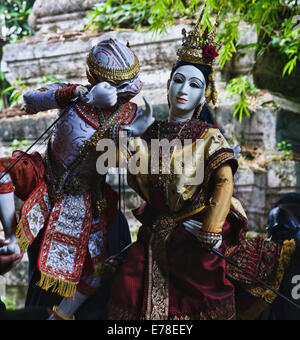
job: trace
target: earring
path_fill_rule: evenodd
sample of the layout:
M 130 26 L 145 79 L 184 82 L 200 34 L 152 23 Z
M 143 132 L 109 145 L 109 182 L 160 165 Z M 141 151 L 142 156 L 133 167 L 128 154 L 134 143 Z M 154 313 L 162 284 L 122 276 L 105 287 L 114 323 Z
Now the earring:
M 200 105 L 198 110 L 196 114 L 196 119 L 199 119 L 203 108 L 205 103 L 206 103 L 205 99 L 201 105 Z
M 215 106 L 217 102 L 218 94 L 215 85 L 215 76 L 212 72 L 209 76 L 209 85 L 206 89 L 206 93 L 205 94 L 207 103 L 212 103 L 214 107 Z

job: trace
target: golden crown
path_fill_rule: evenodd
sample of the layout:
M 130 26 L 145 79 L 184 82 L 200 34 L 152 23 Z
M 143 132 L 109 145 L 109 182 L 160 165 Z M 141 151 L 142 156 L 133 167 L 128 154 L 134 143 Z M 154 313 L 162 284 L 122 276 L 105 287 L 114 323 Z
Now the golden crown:
M 201 11 L 201 13 L 199 18 L 194 28 L 187 34 L 185 29 L 182 30 L 183 39 L 182 37 L 182 47 L 178 49 L 177 54 L 180 60 L 197 64 L 201 64 L 205 65 L 212 66 L 215 60 L 218 55 L 219 45 L 215 41 L 219 24 L 219 12 L 217 15 L 215 23 L 210 31 L 207 26 L 202 34 L 201 24 L 202 20 L 206 7 Z
M 90 84 L 95 85 L 99 82 L 99 78 L 116 84 L 121 81 L 129 79 L 133 79 L 138 73 L 140 70 L 140 66 L 138 58 L 132 50 L 128 41 L 126 46 L 130 49 L 134 56 L 134 62 L 132 66 L 127 62 L 127 69 L 116 69 L 108 67 L 101 65 L 101 62 L 96 60 L 92 48 L 90 51 L 87 58 L 87 66 L 86 73 Z M 114 41 L 111 39 L 112 43 Z
M 90 52 L 87 59 L 87 63 L 88 67 L 86 71 L 89 80 L 91 84 L 97 84 L 99 81 L 98 77 L 102 78 L 113 83 L 117 83 L 121 81 L 134 78 L 140 70 L 140 66 L 139 61 L 137 57 L 134 53 L 134 64 L 131 66 L 129 66 L 125 69 L 115 69 L 102 66 L 99 62 L 95 61 L 95 59 L 91 52 Z

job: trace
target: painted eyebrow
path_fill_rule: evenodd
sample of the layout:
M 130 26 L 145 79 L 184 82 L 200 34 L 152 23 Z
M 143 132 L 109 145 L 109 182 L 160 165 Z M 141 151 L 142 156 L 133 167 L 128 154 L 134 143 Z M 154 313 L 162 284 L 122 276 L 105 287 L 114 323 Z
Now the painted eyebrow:
M 189 80 L 196 79 L 194 80 L 199 80 L 202 84 L 203 86 L 204 84 L 204 82 L 200 79 L 196 77 L 193 77 Z
M 200 79 L 196 77 L 192 77 L 191 79 L 190 77 L 190 80 L 195 79 L 195 80 L 199 80 L 202 84 L 203 86 L 204 84 L 204 82 Z M 179 75 L 180 75 L 185 79 L 187 78 L 182 74 L 179 72 L 178 72 L 174 74 L 174 76 Z

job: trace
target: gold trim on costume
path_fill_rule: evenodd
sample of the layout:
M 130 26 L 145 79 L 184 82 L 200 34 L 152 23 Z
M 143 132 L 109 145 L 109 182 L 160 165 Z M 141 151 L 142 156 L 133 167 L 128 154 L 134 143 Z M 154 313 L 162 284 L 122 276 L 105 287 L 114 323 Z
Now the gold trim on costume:
M 197 314 L 187 314 L 179 316 L 168 316 L 168 320 L 236 320 L 236 313 L 234 301 L 230 301 L 220 307 L 216 307 L 215 309 L 204 311 L 206 312 L 200 312 Z M 146 318 L 139 316 L 130 314 L 127 310 L 114 305 L 110 306 L 109 313 L 109 320 L 143 320 Z
M 149 259 L 148 278 L 149 285 L 148 287 L 147 310 L 145 316 L 146 320 L 167 320 L 169 315 L 169 281 L 168 268 L 166 254 L 166 247 L 165 243 L 175 225 L 174 218 L 163 216 L 157 220 L 153 227 L 154 227 L 154 232 L 151 237 L 149 248 L 148 261 Z
M 253 295 L 259 297 L 258 301 L 247 310 L 239 314 L 239 317 L 243 320 L 252 320 L 259 316 L 267 307 L 271 303 L 273 302 L 277 295 L 270 290 L 266 290 L 262 288 L 257 287 L 249 290 Z M 291 257 L 294 252 L 296 248 L 295 241 L 293 240 L 284 241 L 283 247 L 282 247 L 280 256 L 279 263 L 275 278 L 272 285 L 272 288 L 278 291 L 280 287 L 283 277 L 285 269 L 287 268 L 290 262 Z
M 197 214 L 204 210 L 206 208 L 205 204 L 204 206 L 202 206 L 196 209 L 182 215 L 175 218 L 175 221 L 178 222 L 182 220 Z
M 37 285 L 38 286 L 47 291 L 52 287 L 52 292 L 57 294 L 61 296 L 69 298 L 70 297 L 74 297 L 76 291 L 77 285 L 77 283 L 75 283 L 57 278 L 54 277 L 50 275 L 44 274 L 46 273 L 41 272 L 41 278 Z
M 93 55 L 91 50 L 87 58 L 87 66 L 88 64 L 87 74 L 95 80 L 94 75 L 98 77 L 104 78 L 104 79 L 114 83 L 117 83 L 121 81 L 134 78 L 136 76 L 140 69 L 139 61 L 136 55 L 132 52 L 134 55 L 134 64 L 126 69 L 118 69 L 108 68 L 101 65 L 95 61 Z
M 284 242 L 281 250 L 279 262 L 275 277 L 272 284 L 272 288 L 275 290 L 279 290 L 283 277 L 285 269 L 286 269 L 290 262 L 291 257 L 294 252 L 296 248 L 296 245 L 294 240 L 286 240 Z M 274 292 L 268 289 L 262 288 L 260 287 L 250 288 L 249 290 L 252 294 L 263 299 L 264 301 L 268 303 L 272 303 L 277 296 Z
M 20 219 L 17 226 L 15 234 L 16 238 L 17 238 L 20 249 L 22 252 L 26 252 L 30 244 L 30 243 L 27 237 L 23 228 L 23 222 L 21 217 Z
M 75 320 L 75 316 L 73 315 L 72 317 L 68 317 L 65 315 L 59 312 L 58 308 L 60 308 L 56 305 L 54 305 L 52 309 L 53 315 L 56 321 L 57 320 L 71 321 Z

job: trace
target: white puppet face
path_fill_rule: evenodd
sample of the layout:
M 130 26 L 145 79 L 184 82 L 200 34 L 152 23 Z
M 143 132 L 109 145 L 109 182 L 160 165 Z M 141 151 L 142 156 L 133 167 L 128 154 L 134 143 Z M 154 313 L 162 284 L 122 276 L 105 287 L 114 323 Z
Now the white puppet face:
M 198 69 L 192 65 L 185 65 L 179 67 L 174 73 L 170 82 L 168 92 L 171 112 L 175 113 L 177 115 L 185 115 L 188 113 L 193 112 L 196 107 L 202 103 L 205 97 L 206 82 L 203 73 Z

